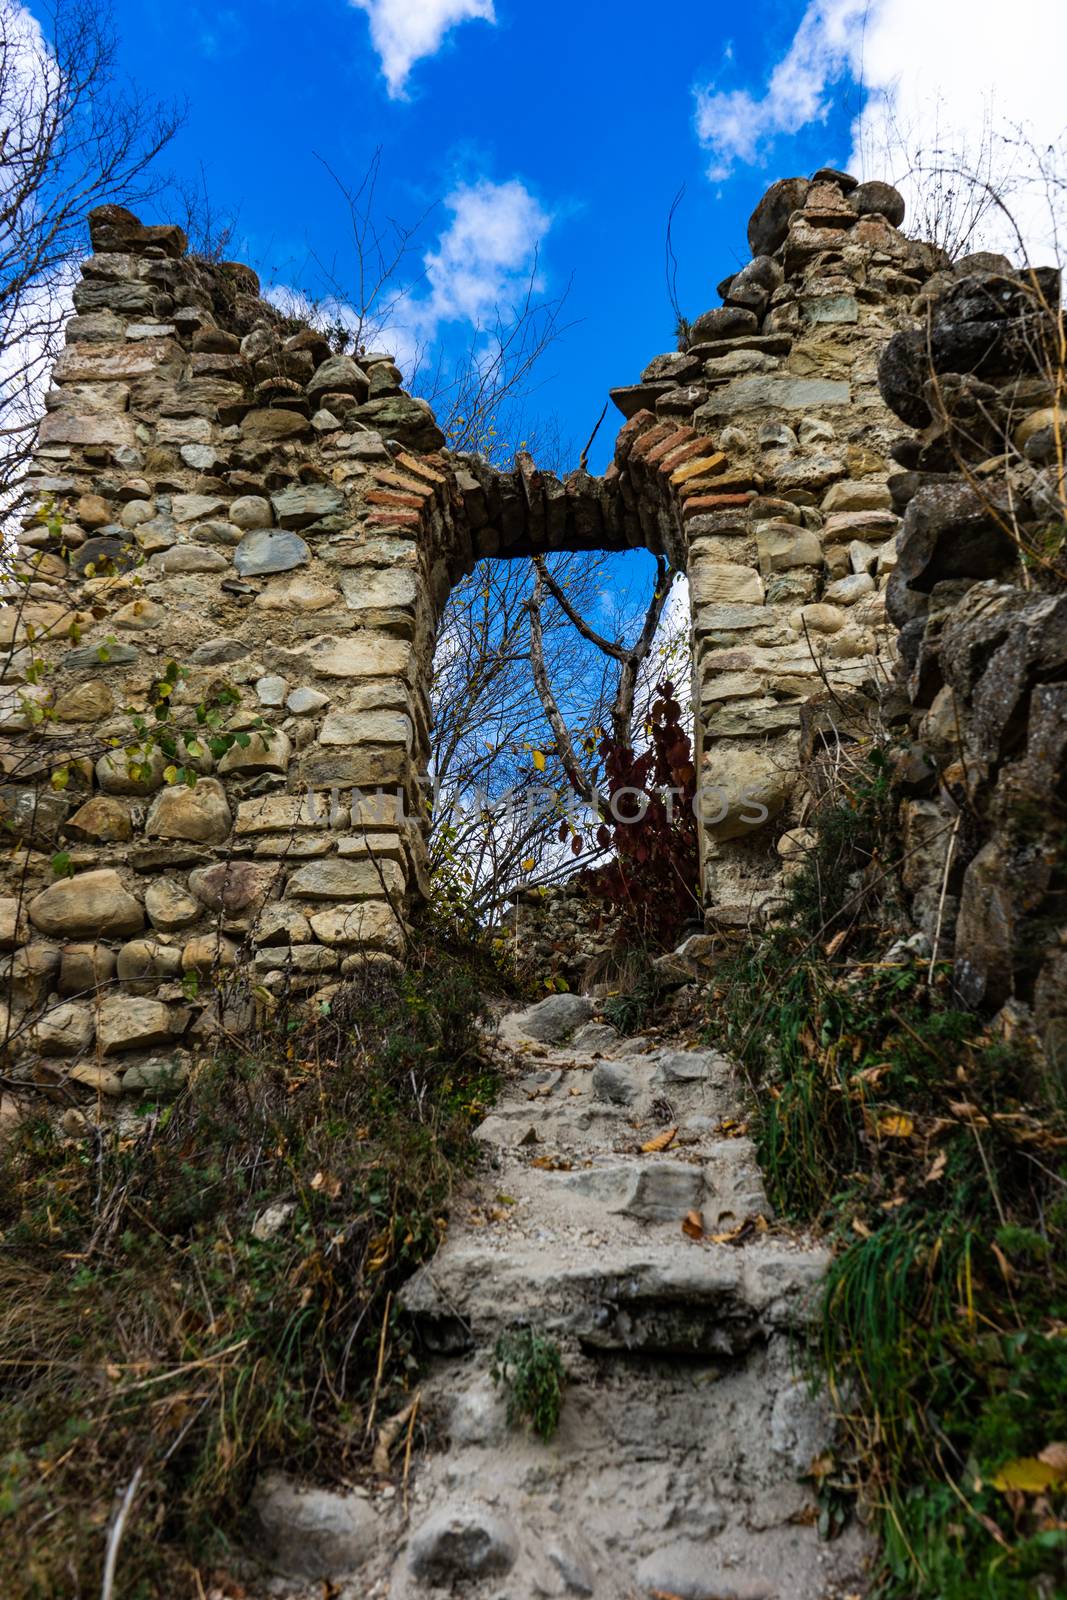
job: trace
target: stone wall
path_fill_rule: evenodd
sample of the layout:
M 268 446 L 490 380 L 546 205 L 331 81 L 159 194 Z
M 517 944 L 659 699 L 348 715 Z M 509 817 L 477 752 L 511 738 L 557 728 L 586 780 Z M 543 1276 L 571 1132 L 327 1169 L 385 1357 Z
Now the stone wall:
M 804 793 L 799 758 L 802 709 L 815 697 L 845 696 L 863 686 L 886 686 L 893 675 L 893 650 L 884 601 L 899 521 L 886 483 L 900 424 L 884 405 L 877 384 L 878 359 L 892 333 L 922 313 L 926 283 L 943 261 L 934 247 L 909 241 L 897 230 L 905 212 L 901 195 L 884 183 L 858 184 L 847 175 L 823 170 L 812 179 L 785 179 L 772 186 L 749 221 L 753 262 L 719 286 L 724 305 L 695 320 L 687 351 L 657 357 L 635 390 L 616 392 L 621 406 L 655 406 L 657 426 L 645 412 L 628 426 L 642 428 L 642 441 L 629 455 L 654 460 L 647 443 L 677 422 L 695 431 L 669 481 L 680 507 L 692 604 L 695 718 L 706 823 L 703 831 L 705 896 L 709 919 L 746 926 L 778 894 L 780 878 L 774 844 L 795 820 Z M 752 826 L 764 808 L 773 826 Z M 617 460 L 627 448 L 624 428 Z
M 891 672 L 884 606 L 899 521 L 887 481 L 901 428 L 878 393 L 877 359 L 896 329 L 914 325 L 941 258 L 898 232 L 904 205 L 893 189 L 826 172 L 773 185 L 749 224 L 754 261 L 719 287 L 724 304 L 696 319 L 686 349 L 655 357 L 637 386 L 613 392 L 625 419 L 608 473 L 545 474 L 523 455 L 507 473 L 449 451 L 428 406 L 406 394 L 387 353 L 333 354 L 322 336 L 263 302 L 250 269 L 189 258 L 180 229 L 144 226 L 120 207 L 99 210 L 41 432 L 22 538 L 0 623 L 7 818 L 19 844 L 7 862 L 2 934 L 21 1040 L 48 1057 L 170 1047 L 208 1027 L 203 998 L 211 980 L 246 959 L 262 991 L 328 986 L 366 954 L 400 956 L 408 911 L 428 887 L 421 782 L 428 761 L 430 668 L 438 619 L 450 588 L 479 558 L 641 547 L 666 555 L 691 581 L 697 739 L 708 811 L 702 839 L 708 916 L 743 922 L 779 887 L 777 841 L 798 817 L 797 733 L 805 704 Z M 202 740 L 173 757 L 142 744 L 136 719 L 152 719 L 162 693 L 190 728 L 209 713 L 230 746 L 213 758 Z M 63 1008 L 30 1032 L 35 1009 L 58 997 Z M 175 780 L 178 764 L 200 771 L 195 788 Z M 74 876 L 54 878 L 55 852 Z M 171 661 L 183 672 L 161 691 Z
M 903 875 L 915 920 L 942 958 L 954 957 L 956 990 L 965 1005 L 990 1011 L 1010 1002 L 1031 1006 L 1048 1060 L 1063 1080 L 1067 1070 L 1067 507 L 1064 328 L 1057 271 L 1014 271 L 1007 259 L 986 255 L 939 274 L 926 327 L 896 334 L 881 358 L 881 385 L 888 404 L 919 433 L 896 448 L 900 470 L 889 480 L 895 503 L 905 509 L 898 563 L 887 594 L 889 617 L 899 628 L 902 674 L 913 708 L 910 747 L 901 752 Z
M 499 926 L 498 934 L 519 975 L 539 984 L 549 979 L 561 979 L 570 990 L 582 991 L 618 941 L 616 921 L 605 902 L 589 892 L 582 875 L 575 875 L 560 883 L 518 890 Z

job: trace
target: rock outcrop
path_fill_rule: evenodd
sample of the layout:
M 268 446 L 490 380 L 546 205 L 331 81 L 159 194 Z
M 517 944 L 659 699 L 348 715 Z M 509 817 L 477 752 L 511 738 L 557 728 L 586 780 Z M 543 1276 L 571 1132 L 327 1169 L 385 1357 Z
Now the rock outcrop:
M 880 381 L 887 404 L 922 431 L 895 449 L 902 470 L 889 479 L 895 506 L 904 513 L 896 568 L 887 589 L 887 613 L 899 628 L 903 675 L 914 710 L 911 753 L 923 755 L 923 775 L 903 804 L 902 833 L 913 854 L 903 873 L 917 923 L 954 967 L 955 988 L 964 1005 L 989 1012 L 1012 1000 L 1031 1005 L 1049 1065 L 1061 1078 L 1067 1058 L 1067 989 L 1064 840 L 1067 759 L 1067 596 L 1064 592 L 1067 483 L 1064 473 L 1063 330 L 1058 273 L 1030 268 L 1016 272 L 1002 258 L 967 259 L 939 277 L 924 328 L 896 333 L 880 360 Z

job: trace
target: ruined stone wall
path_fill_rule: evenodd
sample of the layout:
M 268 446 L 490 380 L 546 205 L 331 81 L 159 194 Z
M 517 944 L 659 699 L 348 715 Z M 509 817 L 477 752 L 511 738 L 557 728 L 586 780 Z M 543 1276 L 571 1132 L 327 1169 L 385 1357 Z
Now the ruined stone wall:
M 696 722 L 707 815 L 702 841 L 709 916 L 744 921 L 779 888 L 777 842 L 799 816 L 798 729 L 805 704 L 890 671 L 883 612 L 898 523 L 887 484 L 890 446 L 903 430 L 880 400 L 875 369 L 889 337 L 917 317 L 938 253 L 902 237 L 899 194 L 824 172 L 774 185 L 751 219 L 752 264 L 720 285 L 724 304 L 696 320 L 686 349 L 655 358 L 637 386 L 614 393 L 626 419 L 607 474 L 552 476 L 521 456 L 510 473 L 449 451 L 427 405 L 406 395 L 388 354 L 335 355 L 318 332 L 284 319 L 262 298 L 250 269 L 190 259 L 179 229 L 145 227 L 119 207 L 99 211 L 41 433 L 21 543 L 1 617 L 7 818 L 18 842 L 6 865 L 4 941 L 19 1039 L 48 1058 L 173 1048 L 210 1027 L 205 995 L 214 977 L 247 960 L 263 992 L 328 986 L 368 952 L 400 955 L 406 914 L 426 889 L 425 815 L 419 791 L 428 756 L 430 671 L 436 628 L 449 589 L 480 557 L 517 558 L 555 550 L 653 549 L 690 578 Z M 202 738 L 171 755 L 142 741 L 137 718 L 153 723 L 161 694 L 195 731 L 198 711 L 217 720 L 215 756 Z M 51 857 L 60 850 L 73 876 L 55 878 Z M 200 772 L 195 788 L 180 782 L 180 765 Z
M 625 461 L 630 428 L 643 432 L 628 461 L 654 461 L 662 439 L 676 465 L 669 482 L 679 499 L 692 606 L 695 719 L 704 803 L 705 899 L 711 920 L 746 925 L 778 894 L 780 881 L 774 845 L 797 819 L 805 791 L 799 758 L 801 713 L 813 698 L 845 696 L 864 685 L 887 686 L 893 675 L 893 648 L 883 605 L 899 523 L 887 484 L 900 423 L 884 406 L 877 384 L 878 358 L 894 331 L 922 314 L 925 284 L 943 260 L 938 250 L 902 236 L 903 200 L 891 187 L 824 170 L 811 179 L 785 179 L 771 186 L 748 225 L 754 261 L 719 286 L 725 305 L 696 319 L 686 351 L 656 357 L 635 389 L 615 393 L 620 406 L 655 408 L 656 428 L 646 409 L 623 430 L 616 459 Z M 694 431 L 677 455 L 667 431 L 677 423 Z M 764 807 L 772 826 L 752 826 Z
M 902 676 L 912 705 L 911 744 L 900 753 L 902 873 L 915 920 L 941 959 L 953 958 L 955 988 L 964 1004 L 986 1011 L 1021 1002 L 1031 1008 L 1047 1059 L 1063 1083 L 1067 1067 L 1067 417 L 1066 335 L 1056 270 L 1014 270 L 1005 258 L 982 255 L 938 275 L 926 327 L 896 334 L 881 358 L 881 382 L 886 401 L 918 433 L 899 444 L 892 493 L 905 512 L 897 566 L 887 592 L 889 617 L 899 629 Z

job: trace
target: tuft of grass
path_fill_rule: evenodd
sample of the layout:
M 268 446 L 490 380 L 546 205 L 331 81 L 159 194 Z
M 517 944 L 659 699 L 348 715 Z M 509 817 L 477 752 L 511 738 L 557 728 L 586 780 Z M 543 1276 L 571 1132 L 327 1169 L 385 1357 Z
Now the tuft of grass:
M 315 1021 L 279 1016 L 271 1036 L 200 1064 L 187 1088 L 166 1104 L 144 1102 L 134 1129 L 102 1126 L 87 1139 L 66 1139 L 47 1115 L 22 1122 L 0 1154 L 0 1510 L 9 1600 L 70 1600 L 99 1594 L 104 1551 L 120 1497 L 135 1484 L 119 1552 L 116 1590 L 132 1600 L 201 1595 L 230 1568 L 252 1479 L 266 1465 L 281 1465 L 328 1482 L 365 1471 L 383 1422 L 408 1402 L 416 1362 L 409 1335 L 396 1309 L 396 1290 L 442 1237 L 452 1186 L 474 1157 L 473 1129 L 495 1092 L 479 1029 L 481 971 L 437 950 L 402 977 L 368 966 Z
M 507 1392 L 507 1420 L 509 1426 L 527 1425 L 545 1443 L 556 1433 L 562 1408 L 565 1377 L 560 1351 L 556 1343 L 525 1327 L 501 1335 L 495 1345 L 491 1370 L 493 1382 L 504 1386 Z
M 624 1035 L 636 1035 L 656 1023 L 669 990 L 656 970 L 653 953 L 643 944 L 609 951 L 591 963 L 585 974 L 585 983 L 611 984 L 612 990 L 603 1001 L 602 1008 L 604 1019 Z

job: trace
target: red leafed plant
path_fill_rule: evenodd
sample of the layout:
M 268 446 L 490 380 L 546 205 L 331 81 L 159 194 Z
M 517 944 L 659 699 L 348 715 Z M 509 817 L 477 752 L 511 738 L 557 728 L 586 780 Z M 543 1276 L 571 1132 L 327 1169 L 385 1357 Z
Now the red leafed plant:
M 639 754 L 607 734 L 597 747 L 604 764 L 602 819 L 593 835 L 600 850 L 614 849 L 614 859 L 601 867 L 587 869 L 582 876 L 590 892 L 610 905 L 619 918 L 621 939 L 635 938 L 665 948 L 675 943 L 684 925 L 700 915 L 698 847 L 695 809 L 696 773 L 691 742 L 672 683 L 667 679 L 657 685 L 646 725 L 648 744 Z

